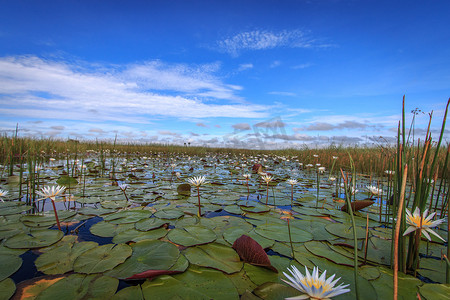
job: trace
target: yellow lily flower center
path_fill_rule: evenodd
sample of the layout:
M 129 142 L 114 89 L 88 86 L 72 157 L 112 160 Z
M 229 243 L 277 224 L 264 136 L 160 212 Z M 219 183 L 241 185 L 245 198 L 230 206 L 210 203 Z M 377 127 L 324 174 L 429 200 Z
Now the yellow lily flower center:
M 331 290 L 331 287 L 323 282 L 318 280 L 313 279 L 309 280 L 306 278 L 300 281 L 305 285 L 309 286 L 310 287 L 314 286 L 314 287 L 318 289 L 321 287 L 323 288 L 323 293 L 327 292 L 327 291 Z
M 410 222 L 410 224 L 418 228 L 427 227 L 431 225 L 431 222 L 429 221 L 427 221 L 420 216 L 418 215 L 413 215 L 412 218 L 408 218 Z

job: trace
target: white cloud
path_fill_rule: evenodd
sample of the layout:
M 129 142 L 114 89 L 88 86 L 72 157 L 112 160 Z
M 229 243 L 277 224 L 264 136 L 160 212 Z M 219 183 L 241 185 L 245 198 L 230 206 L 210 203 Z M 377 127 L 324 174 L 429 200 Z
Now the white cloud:
M 237 56 L 244 50 L 258 50 L 271 49 L 281 47 L 300 48 L 323 47 L 327 45 L 320 44 L 306 35 L 302 30 L 285 30 L 277 32 L 264 30 L 255 30 L 253 31 L 242 32 L 230 37 L 226 38 L 217 42 L 214 48 L 222 52 L 229 53 L 230 55 Z
M 254 65 L 250 63 L 246 63 L 248 64 L 240 64 L 238 70 L 238 71 L 242 71 L 246 70 L 251 69 L 255 66 Z
M 293 69 L 302 69 L 307 68 L 313 65 L 310 63 L 304 63 L 306 64 L 301 64 L 290 67 Z
M 251 128 L 249 124 L 247 123 L 237 123 L 239 124 L 235 124 L 231 126 L 236 130 L 250 130 Z
M 272 91 L 274 92 L 270 92 L 268 93 L 272 95 L 287 96 L 293 96 L 291 97 L 297 96 L 297 94 L 290 92 L 276 91 Z
M 150 123 L 151 119 L 157 116 L 181 118 L 194 118 L 225 117 L 256 118 L 265 117 L 269 114 L 267 106 L 246 104 L 232 104 L 241 98 L 235 94 L 242 87 L 226 84 L 211 73 L 219 67 L 215 64 L 192 67 L 182 65 L 166 66 L 160 62 L 144 63 L 141 67 L 135 64 L 130 66 L 116 66 L 88 65 L 87 63 L 71 64 L 67 62 L 45 60 L 32 55 L 24 57 L 4 57 L 0 59 L 0 114 L 18 117 L 27 117 L 39 119 L 58 119 L 96 122 L 107 121 L 115 121 L 133 123 Z M 214 97 L 216 104 L 210 104 L 204 101 Z
M 276 60 L 271 63 L 270 68 L 275 68 L 281 65 L 281 61 L 277 60 Z

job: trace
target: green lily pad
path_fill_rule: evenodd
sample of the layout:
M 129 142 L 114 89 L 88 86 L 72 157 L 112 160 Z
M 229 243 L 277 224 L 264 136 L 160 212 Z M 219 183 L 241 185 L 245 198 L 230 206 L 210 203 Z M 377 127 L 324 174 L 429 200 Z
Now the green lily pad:
M 139 221 L 135 223 L 135 228 L 138 230 L 142 231 L 146 231 L 159 228 L 165 224 L 169 223 L 169 221 L 167 220 L 162 219 L 158 218 L 148 218 Z
M 167 234 L 168 239 L 174 243 L 188 247 L 196 245 L 204 244 L 212 242 L 217 238 L 216 234 L 210 229 L 203 226 L 197 225 L 193 225 L 191 226 L 187 226 L 182 229 L 175 228 L 175 229 L 169 231 L 168 236 Z
M 90 249 L 83 253 L 75 260 L 74 265 L 74 271 L 78 273 L 83 273 L 88 274 L 104 272 L 112 269 L 118 265 L 124 262 L 132 253 L 131 247 L 125 244 L 108 244 L 100 246 Z
M 20 233 L 10 238 L 5 242 L 5 246 L 16 249 L 17 248 L 39 248 L 48 246 L 53 244 L 59 241 L 64 235 L 61 231 L 57 230 L 39 229 L 33 229 L 28 233 Z
M 285 242 L 290 242 L 289 236 L 288 225 L 287 223 L 285 224 L 266 224 L 260 225 L 255 228 L 255 232 L 266 238 L 271 239 L 278 241 Z M 305 242 L 313 239 L 312 234 L 308 232 L 293 226 L 291 226 L 291 238 L 292 242 Z
M 184 215 L 185 214 L 181 211 L 177 209 L 166 209 L 158 211 L 153 215 L 161 219 L 177 219 Z
M 78 181 L 73 177 L 65 175 L 62 176 L 55 182 L 59 185 L 69 186 L 73 186 L 78 184 Z
M 97 208 L 91 207 L 83 207 L 78 210 L 78 213 L 85 215 L 98 216 L 100 216 L 110 214 L 116 211 L 116 209 Z
M 168 232 L 168 230 L 164 228 L 160 228 L 148 231 L 140 231 L 133 228 L 132 228 L 117 234 L 113 239 L 112 242 L 115 243 L 126 243 L 131 241 L 135 242 L 146 239 L 152 239 L 154 240 L 159 239 L 165 236 Z
M 348 239 L 353 239 L 353 228 L 351 224 L 347 223 L 332 223 L 327 225 L 326 224 L 325 228 L 328 232 L 337 236 L 340 237 Z M 361 227 L 357 226 L 356 229 L 357 239 L 364 239 L 365 237 L 365 229 Z
M 25 205 L 19 205 L 17 206 L 9 206 L 1 207 L 0 205 L 0 216 L 6 216 L 10 215 L 19 214 L 26 211 L 30 210 L 32 207 L 33 206 Z M 4 204 L 2 203 L 0 203 L 0 204 Z
M 135 224 L 126 224 L 116 225 L 109 222 L 102 221 L 100 222 L 95 224 L 91 226 L 90 231 L 93 234 L 102 237 L 112 237 L 122 232 L 133 228 Z
M 306 231 L 312 234 L 315 240 L 327 241 L 331 241 L 337 239 L 338 237 L 328 232 L 323 225 L 315 220 L 308 221 L 295 219 L 291 223 L 291 225 Z
M 191 194 L 191 188 L 190 184 L 185 183 L 177 186 L 177 193 L 180 195 L 186 196 L 190 196 Z
M 20 221 L 25 225 L 31 227 L 35 227 L 48 228 L 53 226 L 56 222 L 55 216 L 53 211 L 49 211 L 39 215 L 25 215 L 20 218 Z M 60 221 L 63 221 L 76 215 L 77 213 L 74 211 L 58 211 L 58 217 Z
M 275 283 L 271 282 L 267 282 L 259 286 L 254 290 L 254 294 L 261 298 L 267 300 L 272 300 L 285 299 L 291 297 L 299 296 L 300 292 L 297 290 L 291 287 L 286 284 Z
M 432 280 L 435 282 L 445 283 L 446 273 L 447 264 L 444 260 L 429 258 L 420 258 L 420 262 L 419 263 L 420 269 L 417 270 L 419 274 Z
M 412 276 L 399 272 L 398 275 L 398 299 L 415 299 L 418 288 L 423 283 L 418 279 Z M 371 281 L 372 286 L 375 288 L 378 295 L 378 299 L 388 299 L 392 298 L 393 283 L 393 279 L 392 270 L 385 268 L 381 267 L 379 268 L 381 275 L 378 279 Z
M 309 241 L 304 244 L 304 245 L 308 251 L 317 256 L 322 257 L 331 261 L 337 264 L 347 265 L 349 266 L 353 266 L 354 262 L 354 260 L 339 253 L 334 251 L 333 250 L 326 242 L 313 241 Z
M 437 299 L 450 299 L 450 284 L 424 284 L 423 286 L 419 287 L 419 291 L 422 296 L 423 297 L 428 300 Z
M 136 300 L 143 300 L 145 299 L 143 295 L 142 290 L 140 285 L 136 285 L 138 286 L 130 286 L 123 289 L 116 293 L 112 298 L 112 300 L 127 300 L 131 299 Z
M 0 254 L 0 267 L 1 265 L 0 272 L 0 281 L 2 281 L 7 278 L 11 275 L 13 274 L 21 267 L 22 263 L 22 259 L 19 257 L 14 255 L 8 254 Z
M 243 212 L 243 211 L 239 206 L 235 205 L 228 205 L 223 209 L 227 212 L 233 214 L 241 215 Z
M 226 300 L 239 299 L 239 295 L 231 280 L 225 276 L 222 272 L 210 269 L 202 268 L 198 268 L 191 266 L 185 273 L 172 276 L 163 275 L 151 281 L 146 281 L 142 286 L 143 295 L 147 299 L 197 299 L 205 299 Z
M 111 214 L 103 218 L 105 220 L 103 221 L 108 221 L 113 224 L 119 224 L 134 223 L 141 220 L 149 218 L 152 214 L 153 213 L 147 210 L 125 210 L 112 214 Z
M 115 209 L 128 207 L 131 204 L 126 200 L 103 200 L 105 201 L 101 201 L 101 206 L 106 209 Z
M 16 287 L 14 281 L 10 278 L 8 278 L 1 281 L 0 282 L 0 299 L 10 299 L 13 295 L 15 293 Z
M 251 264 L 244 263 L 244 269 L 247 275 L 253 283 L 254 283 L 258 286 L 266 282 L 277 282 L 278 280 L 279 275 L 273 271 L 263 267 L 251 265 Z
M 132 251 L 132 255 L 123 264 L 119 265 L 110 271 L 104 274 L 121 279 L 127 278 L 139 273 L 149 270 L 168 270 L 176 264 L 180 254 L 178 248 L 173 244 L 156 240 L 143 240 L 131 245 Z
M 227 275 L 228 278 L 231 279 L 233 283 L 237 289 L 239 294 L 241 295 L 245 293 L 247 291 L 252 291 L 257 287 L 250 279 L 246 274 L 244 269 L 243 269 L 239 272 Z M 242 300 L 242 295 L 241 298 Z
M 73 274 L 56 282 L 44 290 L 38 295 L 37 299 L 41 300 L 66 299 L 108 299 L 112 297 L 117 289 L 119 283 L 117 279 L 105 276 L 98 275 L 94 275 Z
M 45 274 L 50 275 L 59 274 L 63 274 L 73 270 L 74 261 L 84 252 L 98 246 L 98 244 L 94 242 L 81 242 L 79 243 L 65 243 L 60 246 L 50 250 L 46 252 L 41 255 L 36 259 L 35 264 L 37 269 Z
M 185 250 L 184 254 L 191 264 L 200 265 L 198 266 L 208 267 L 223 271 L 228 274 L 234 273 L 240 271 L 242 267 L 242 263 L 238 255 L 235 250 L 230 247 L 215 243 L 210 243 L 210 244 L 193 247 L 191 247 Z

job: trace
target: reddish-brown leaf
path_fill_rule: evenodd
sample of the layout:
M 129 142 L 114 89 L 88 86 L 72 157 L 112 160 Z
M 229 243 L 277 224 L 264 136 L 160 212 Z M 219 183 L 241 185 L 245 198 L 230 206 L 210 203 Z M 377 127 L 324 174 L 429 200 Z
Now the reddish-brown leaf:
M 255 173 L 259 173 L 263 171 L 263 166 L 260 164 L 254 164 L 252 168 L 252 172 Z
M 181 271 L 160 270 L 159 270 L 146 270 L 148 271 L 141 272 L 127 278 L 125 279 L 128 280 L 134 280 L 147 279 L 151 279 L 154 277 L 161 275 L 171 275 L 181 273 Z
M 351 203 L 351 206 L 353 211 L 357 211 L 369 206 L 375 203 L 374 201 L 370 200 L 359 200 Z M 347 204 L 345 204 L 345 205 L 341 207 L 341 211 L 343 211 L 347 212 Z
M 259 266 L 265 267 L 277 273 L 278 273 L 278 270 L 272 266 L 268 257 L 261 245 L 250 237 L 246 235 L 242 235 L 241 237 L 236 240 L 233 244 L 232 248 L 235 249 L 238 254 L 243 261 L 254 265 Z

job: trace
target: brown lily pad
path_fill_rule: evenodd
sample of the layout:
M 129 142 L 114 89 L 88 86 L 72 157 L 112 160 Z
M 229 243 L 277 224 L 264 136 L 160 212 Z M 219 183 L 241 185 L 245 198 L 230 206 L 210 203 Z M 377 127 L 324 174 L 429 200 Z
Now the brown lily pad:
M 274 267 L 272 266 L 270 261 L 266 253 L 260 244 L 250 237 L 246 235 L 242 235 L 241 237 L 236 240 L 233 244 L 232 248 L 235 249 L 238 254 L 243 261 L 253 265 L 260 266 L 267 268 L 277 273 L 279 271 Z
M 360 210 L 371 205 L 375 203 L 374 201 L 370 200 L 359 200 L 351 203 L 351 205 L 353 212 L 356 211 Z M 341 207 L 341 211 L 343 211 L 347 212 L 347 204 L 345 204 L 345 205 Z

